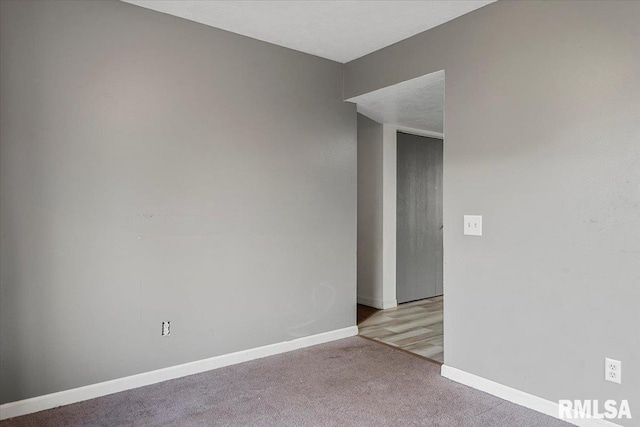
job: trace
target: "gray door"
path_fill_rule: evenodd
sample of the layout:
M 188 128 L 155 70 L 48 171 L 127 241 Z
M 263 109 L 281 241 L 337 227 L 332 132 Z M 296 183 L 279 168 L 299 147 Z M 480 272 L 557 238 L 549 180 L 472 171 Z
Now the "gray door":
M 397 247 L 397 301 L 401 303 L 442 295 L 443 291 L 443 224 L 442 220 L 443 172 L 443 140 L 413 135 L 397 132 Z

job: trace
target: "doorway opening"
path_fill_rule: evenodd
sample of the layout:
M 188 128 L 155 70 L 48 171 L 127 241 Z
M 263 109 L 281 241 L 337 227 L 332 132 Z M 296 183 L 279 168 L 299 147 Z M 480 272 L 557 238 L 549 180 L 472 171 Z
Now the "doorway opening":
M 444 94 L 444 70 L 349 99 L 358 105 L 358 325 L 361 336 L 442 363 L 444 358 L 443 214 Z

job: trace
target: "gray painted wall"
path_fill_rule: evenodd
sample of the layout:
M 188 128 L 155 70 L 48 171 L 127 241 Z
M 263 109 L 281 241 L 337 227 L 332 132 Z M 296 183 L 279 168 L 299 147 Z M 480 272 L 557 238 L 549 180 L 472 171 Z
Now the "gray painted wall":
M 0 66 L 1 114 L 1 211 L 0 402 L 8 402 L 240 350 L 355 325 L 356 223 L 356 113 L 353 105 L 342 102 L 342 65 L 120 2 L 1 2 Z M 172 337 L 160 337 L 162 320 L 172 320 Z
M 383 125 L 374 121 L 363 115 L 357 114 L 357 174 L 358 178 L 357 199 L 357 289 L 358 301 L 363 304 L 373 306 L 382 305 L 384 299 L 383 290 Z
M 442 295 L 443 291 L 443 235 L 442 218 L 443 140 L 398 132 L 397 139 L 397 196 L 396 293 L 398 303 L 402 303 Z
M 345 99 L 443 68 L 446 73 L 445 142 L 444 155 L 445 334 L 445 364 L 547 399 L 629 399 L 635 419 L 620 424 L 640 426 L 640 339 L 638 310 L 640 306 L 640 106 L 640 2 L 499 2 L 345 65 Z M 484 236 L 479 238 L 462 235 L 463 214 L 484 215 Z M 622 385 L 604 381 L 604 356 L 623 361 Z

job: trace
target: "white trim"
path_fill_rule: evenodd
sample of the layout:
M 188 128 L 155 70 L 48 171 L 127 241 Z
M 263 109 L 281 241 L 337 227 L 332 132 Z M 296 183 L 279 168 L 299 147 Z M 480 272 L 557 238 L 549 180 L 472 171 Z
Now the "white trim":
M 397 131 L 405 133 L 434 138 L 444 140 L 444 134 L 442 133 L 431 131 L 401 126 L 396 126 Z
M 345 328 L 259 347 L 178 365 L 81 387 L 0 405 L 0 420 L 6 419 L 91 399 L 123 391 L 195 374 L 274 355 L 319 344 L 354 336 L 358 334 L 357 325 Z
M 386 301 L 397 301 L 396 268 L 396 252 L 397 232 L 396 228 L 397 208 L 397 132 L 395 127 L 387 124 L 383 124 L 382 159 L 382 235 L 382 299 Z
M 492 395 L 516 404 L 559 419 L 559 404 L 495 382 L 458 369 L 447 365 L 441 365 L 441 375 L 446 378 Z M 620 427 L 619 425 L 603 419 L 587 418 L 580 418 L 580 414 L 576 413 L 572 419 L 561 419 L 564 421 L 577 426 L 584 427 Z
M 397 307 L 397 300 L 387 300 L 387 301 L 379 299 L 358 296 L 357 299 L 358 304 L 359 304 L 380 309 L 384 309 L 393 308 Z

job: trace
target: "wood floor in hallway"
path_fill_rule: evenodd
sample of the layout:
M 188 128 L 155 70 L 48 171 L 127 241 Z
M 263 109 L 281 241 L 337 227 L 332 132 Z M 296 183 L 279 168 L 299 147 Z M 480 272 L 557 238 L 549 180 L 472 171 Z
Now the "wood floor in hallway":
M 443 296 L 402 304 L 395 308 L 383 310 L 378 310 L 358 304 L 358 323 L 360 335 L 419 355 L 443 363 L 444 361 L 443 336 Z

